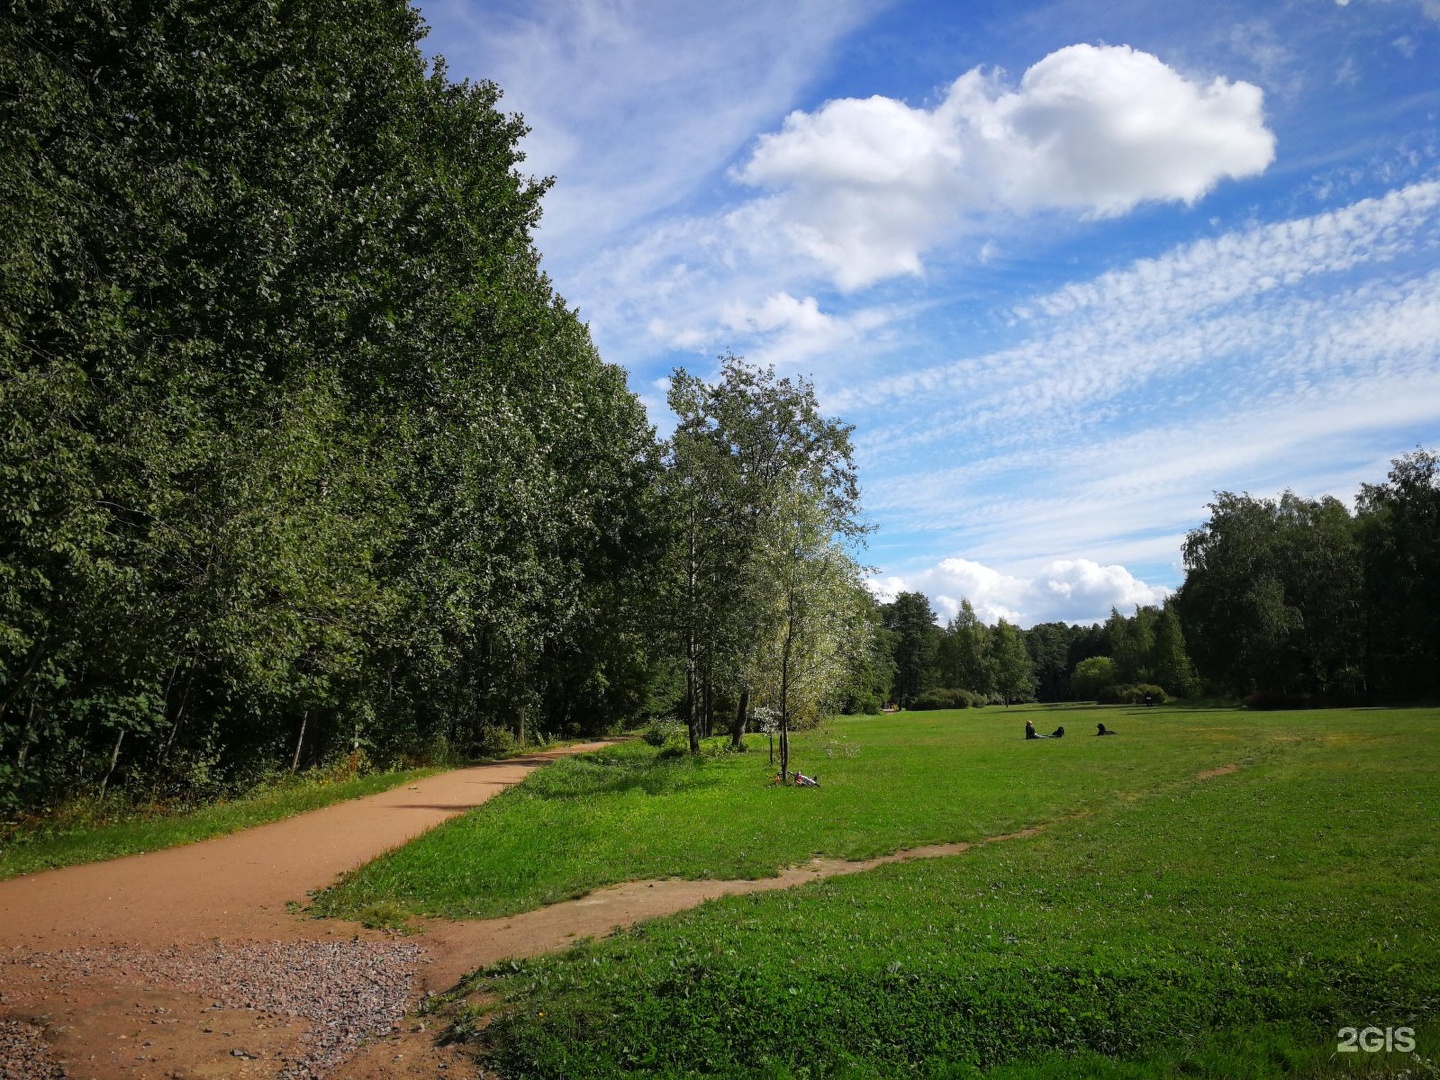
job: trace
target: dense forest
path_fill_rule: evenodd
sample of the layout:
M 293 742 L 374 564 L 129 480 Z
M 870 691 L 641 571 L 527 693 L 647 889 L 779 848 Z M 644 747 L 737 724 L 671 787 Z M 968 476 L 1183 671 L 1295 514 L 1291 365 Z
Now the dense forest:
M 15 0 L 0 18 L 0 554 L 0 810 L 32 808 L 68 795 L 123 789 L 159 799 L 210 797 L 330 761 L 444 760 L 497 752 L 526 736 L 607 732 L 647 715 L 683 722 L 690 746 L 762 720 L 780 735 L 825 713 L 1103 696 L 1275 693 L 1434 696 L 1440 676 L 1440 479 L 1433 454 L 1409 454 L 1349 512 L 1340 502 L 1221 495 L 1185 546 L 1186 582 L 1170 602 L 1092 626 L 983 624 L 968 603 L 943 628 L 920 593 L 877 604 L 856 557 L 865 533 L 848 426 L 821 413 L 811 384 L 725 356 L 712 382 L 677 369 L 669 387 L 675 434 L 659 441 L 622 370 L 601 361 L 585 325 L 546 280 L 533 239 L 547 183 L 522 172 L 523 120 L 502 111 L 496 85 L 455 81 L 421 52 L 424 26 L 403 0 L 200 3 L 195 0 Z
M 677 371 L 671 402 L 682 419 L 674 439 L 659 444 L 621 369 L 602 363 L 583 324 L 546 281 L 532 239 L 546 185 L 521 172 L 522 120 L 500 111 L 497 86 L 453 81 L 419 51 L 424 27 L 403 0 L 237 4 L 167 0 L 37 0 L 5 5 L 0 38 L 0 260 L 0 805 L 25 807 L 64 793 L 128 786 L 163 797 L 241 789 L 263 776 L 349 755 L 381 761 L 489 753 L 526 734 L 605 731 L 649 709 L 680 713 L 695 739 L 722 713 L 765 703 L 785 721 L 817 711 L 867 637 L 866 599 L 850 549 L 860 533 L 848 428 L 819 415 L 811 387 L 729 359 L 713 386 Z

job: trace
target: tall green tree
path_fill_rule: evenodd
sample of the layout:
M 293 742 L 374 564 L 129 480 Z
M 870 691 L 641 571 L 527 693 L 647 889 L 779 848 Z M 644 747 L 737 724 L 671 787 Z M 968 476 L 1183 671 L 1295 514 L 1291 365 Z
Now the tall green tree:
M 1386 482 L 1362 487 L 1357 501 L 1359 533 L 1363 564 L 1364 664 L 1372 687 L 1382 694 L 1403 699 L 1440 696 L 1440 454 L 1419 449 L 1394 460 Z
M 893 700 L 902 708 L 906 707 L 923 691 L 935 686 L 935 665 L 939 646 L 940 634 L 935 622 L 935 615 L 925 594 L 917 591 L 904 591 L 882 608 L 886 629 L 893 635 L 895 676 L 892 692 Z
M 1184 550 L 1186 577 L 1173 602 L 1183 625 L 1185 638 L 1202 677 L 1238 693 L 1259 689 L 1294 692 L 1323 692 L 1354 687 L 1352 659 L 1360 656 L 1362 625 L 1359 615 L 1361 563 L 1350 513 L 1336 499 L 1306 500 L 1287 492 L 1277 501 L 1221 493 L 1211 505 L 1211 519 L 1187 536 Z
M 1001 618 L 994 629 L 993 650 L 996 688 L 1007 707 L 1010 703 L 1033 700 L 1035 691 L 1034 666 L 1025 642 L 1024 634 L 1019 627 Z
M 754 368 L 735 356 L 725 356 L 718 379 L 710 384 L 680 368 L 672 374 L 668 400 L 679 421 L 669 445 L 664 483 L 673 537 L 665 575 L 673 601 L 672 635 L 684 658 L 687 688 L 682 706 L 692 751 L 698 752 L 700 736 L 708 729 L 706 710 L 722 694 L 733 695 L 737 709 L 731 737 L 738 744 L 770 639 L 763 629 L 778 620 L 790 628 L 822 622 L 805 589 L 795 593 L 816 559 L 828 564 L 836 557 L 830 545 L 858 542 L 865 530 L 859 519 L 859 490 L 850 447 L 851 427 L 821 414 L 812 384 L 805 380 L 778 377 L 773 368 Z M 776 703 L 783 724 L 789 721 L 784 701 Z
M 454 82 L 419 51 L 424 27 L 404 0 L 303 0 L 291 5 L 121 0 L 21 0 L 0 10 L 0 261 L 0 716 L 1 802 L 129 780 L 175 786 L 240 784 L 275 765 L 299 765 L 342 749 L 394 753 L 443 741 L 463 749 L 528 714 L 553 723 L 607 724 L 636 706 L 656 654 L 636 613 L 648 588 L 655 452 L 643 409 L 541 272 L 531 237 L 546 186 L 520 172 L 523 121 L 500 111 L 496 86 Z
M 1160 609 L 1154 624 L 1153 649 L 1148 666 L 1152 679 L 1168 693 L 1177 697 L 1191 697 L 1197 690 L 1195 671 L 1185 646 L 1183 628 L 1172 602 L 1167 602 Z

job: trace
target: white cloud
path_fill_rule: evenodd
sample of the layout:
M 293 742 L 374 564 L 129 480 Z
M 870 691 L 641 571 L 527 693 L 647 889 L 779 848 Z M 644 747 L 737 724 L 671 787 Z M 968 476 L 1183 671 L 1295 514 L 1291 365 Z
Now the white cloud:
M 833 100 L 814 112 L 793 111 L 779 132 L 762 136 L 736 178 L 773 193 L 731 214 L 730 224 L 763 246 L 779 235 L 827 268 L 841 288 L 854 289 L 894 275 L 921 273 L 923 252 L 964 215 L 1069 210 L 1093 217 L 1115 216 L 1149 200 L 1195 202 L 1223 179 L 1258 175 L 1273 161 L 1275 137 L 1264 125 L 1260 88 L 1218 77 L 1206 83 L 1189 80 L 1151 55 L 1128 47 L 1079 45 L 1059 49 L 1028 69 L 1015 90 L 1006 90 L 998 77 L 975 69 L 955 80 L 940 103 L 930 110 L 885 97 Z
M 958 613 L 961 599 L 968 599 L 981 619 L 991 625 L 1002 618 L 1027 627 L 1038 622 L 1062 621 L 1086 623 L 1105 620 L 1112 606 L 1128 612 L 1136 606 L 1162 603 L 1170 590 L 1140 582 L 1122 565 L 1101 565 L 1089 559 L 1066 559 L 1049 561 L 1027 577 L 1008 574 L 981 563 L 953 556 L 919 572 L 873 580 L 870 587 L 880 599 L 888 601 L 901 591 L 924 591 L 943 622 Z

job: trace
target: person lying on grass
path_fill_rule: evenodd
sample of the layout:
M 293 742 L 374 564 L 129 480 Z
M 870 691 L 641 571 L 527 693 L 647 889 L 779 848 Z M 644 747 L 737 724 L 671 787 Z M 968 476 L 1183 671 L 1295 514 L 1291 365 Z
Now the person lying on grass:
M 1032 721 L 1027 720 L 1025 726 L 1025 739 L 1041 739 L 1062 738 L 1065 732 L 1063 725 L 1057 728 L 1056 731 L 1048 735 L 1042 734 L 1038 734 L 1035 729 Z
M 1096 736 L 1109 736 L 1114 735 L 1117 733 L 1111 729 L 1107 729 L 1104 724 L 1101 722 L 1097 724 Z

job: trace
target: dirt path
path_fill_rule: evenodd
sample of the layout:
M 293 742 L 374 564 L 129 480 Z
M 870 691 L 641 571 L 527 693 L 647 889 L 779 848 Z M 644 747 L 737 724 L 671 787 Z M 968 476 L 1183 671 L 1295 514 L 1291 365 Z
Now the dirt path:
M 771 878 L 749 881 L 642 880 L 596 890 L 579 899 L 506 918 L 464 922 L 427 921 L 418 934 L 400 940 L 341 920 L 309 920 L 285 907 L 350 869 L 489 798 L 556 756 L 596 748 L 589 744 L 435 776 L 413 785 L 198 844 L 0 882 L 0 1079 L 69 1078 L 330 1077 L 339 1080 L 475 1075 L 475 1064 L 454 1048 L 436 1047 L 421 1023 L 401 1023 L 426 990 L 446 990 L 472 969 L 508 957 L 530 956 L 564 947 L 578 937 L 599 936 L 724 895 L 778 889 L 900 861 L 960 854 L 971 844 L 936 845 L 857 862 L 820 858 Z
M 0 882 L 0 1080 L 63 1075 L 68 1077 L 301 1076 L 323 1071 L 412 1002 L 429 956 L 423 940 L 401 943 L 338 920 L 307 920 L 286 912 L 286 904 L 447 819 L 480 804 L 549 760 L 606 744 L 585 744 L 438 775 L 404 787 L 204 842 Z M 309 1030 L 342 1029 L 339 1043 Z M 38 1050 L 35 1030 L 43 1030 L 49 1053 Z

